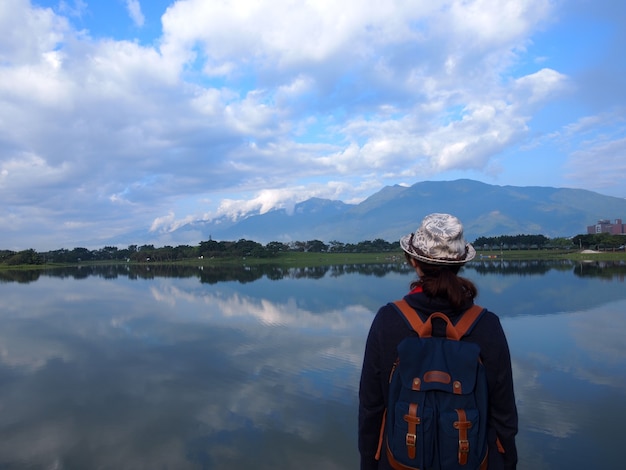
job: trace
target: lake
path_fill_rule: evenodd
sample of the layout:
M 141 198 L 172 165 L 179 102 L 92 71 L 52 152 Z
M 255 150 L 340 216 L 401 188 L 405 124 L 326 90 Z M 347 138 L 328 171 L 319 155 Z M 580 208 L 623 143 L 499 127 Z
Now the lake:
M 155 266 L 88 266 L 40 271 L 0 271 L 0 469 L 324 469 L 358 469 L 356 437 L 358 383 L 365 340 L 372 318 L 382 304 L 403 297 L 414 275 L 404 264 L 382 264 L 315 268 L 283 268 L 272 266 L 242 266 L 230 268 Z M 509 339 L 520 419 L 518 469 L 623 469 L 621 424 L 626 422 L 626 263 L 553 261 L 515 262 L 488 260 L 470 263 L 462 273 L 479 286 L 478 302 L 498 314 Z

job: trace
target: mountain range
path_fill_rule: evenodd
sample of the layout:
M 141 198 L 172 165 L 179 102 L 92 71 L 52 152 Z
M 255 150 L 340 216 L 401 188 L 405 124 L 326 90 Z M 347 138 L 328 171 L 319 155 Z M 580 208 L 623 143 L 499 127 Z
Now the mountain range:
M 569 237 L 586 232 L 587 226 L 595 224 L 599 219 L 626 219 L 626 199 L 609 196 L 586 190 L 570 188 L 499 186 L 466 179 L 451 181 L 423 181 L 410 186 L 387 186 L 358 204 L 348 204 L 340 201 L 314 198 L 298 203 L 292 211 L 277 209 L 261 214 L 250 214 L 235 221 L 224 217 L 207 221 L 196 221 L 183 226 L 171 234 L 173 239 L 180 237 L 188 240 L 193 233 L 199 240 L 231 240 L 248 239 L 263 243 L 274 241 L 306 241 L 318 239 L 327 242 L 335 240 L 346 243 L 352 243 L 380 238 L 389 241 L 395 241 L 401 236 L 416 230 L 425 215 L 435 212 L 451 213 L 460 218 L 464 225 L 466 237 L 470 242 L 481 236 L 540 234 L 550 237 Z

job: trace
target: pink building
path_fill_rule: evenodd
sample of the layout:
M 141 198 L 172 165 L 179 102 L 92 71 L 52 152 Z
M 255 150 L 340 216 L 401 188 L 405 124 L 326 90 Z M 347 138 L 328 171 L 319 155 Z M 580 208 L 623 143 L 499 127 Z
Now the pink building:
M 587 233 L 590 234 L 608 233 L 613 234 L 626 234 L 626 224 L 622 224 L 622 219 L 615 219 L 614 223 L 607 219 L 601 219 L 595 225 L 587 226 Z

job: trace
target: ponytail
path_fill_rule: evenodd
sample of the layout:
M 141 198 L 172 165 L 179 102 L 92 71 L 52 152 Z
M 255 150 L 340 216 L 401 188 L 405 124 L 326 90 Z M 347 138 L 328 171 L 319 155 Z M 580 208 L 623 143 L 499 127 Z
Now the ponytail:
M 421 286 L 424 293 L 431 298 L 446 298 L 454 309 L 460 309 L 467 304 L 468 300 L 474 299 L 477 294 L 477 287 L 468 279 L 458 276 L 461 265 L 431 265 L 415 260 L 423 274 L 419 280 L 415 281 L 411 284 L 411 288 Z

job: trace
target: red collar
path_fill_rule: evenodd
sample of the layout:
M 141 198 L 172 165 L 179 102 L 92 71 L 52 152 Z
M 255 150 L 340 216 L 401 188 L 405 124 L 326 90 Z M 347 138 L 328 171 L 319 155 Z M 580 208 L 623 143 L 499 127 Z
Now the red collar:
M 418 293 L 422 293 L 423 291 L 422 285 L 421 284 L 417 286 L 409 292 L 409 295 Z

